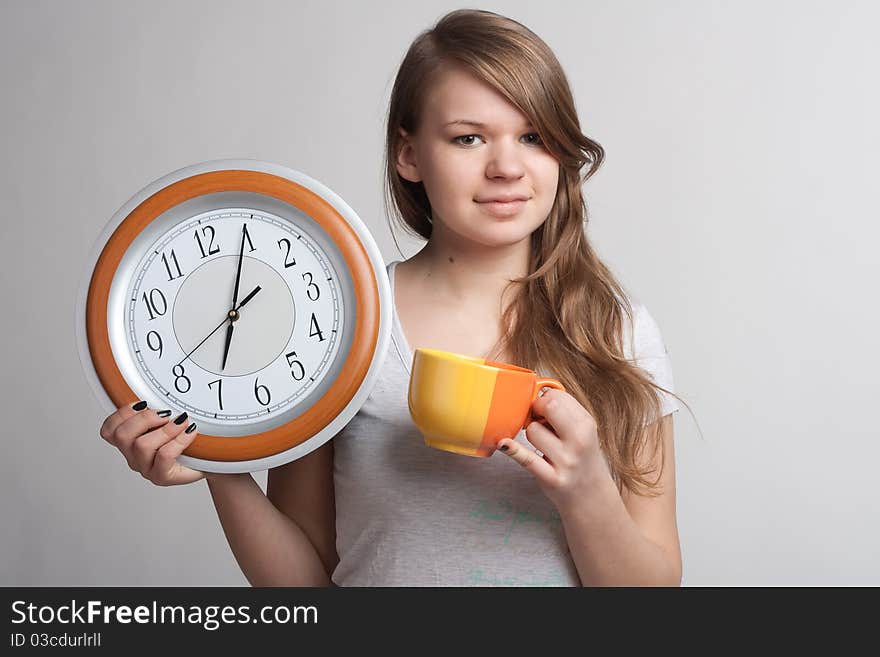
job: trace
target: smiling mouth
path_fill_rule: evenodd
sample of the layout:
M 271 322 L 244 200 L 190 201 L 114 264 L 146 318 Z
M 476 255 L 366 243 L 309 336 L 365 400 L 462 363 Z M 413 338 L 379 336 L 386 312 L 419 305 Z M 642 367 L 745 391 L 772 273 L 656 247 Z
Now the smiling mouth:
M 493 215 L 501 217 L 511 217 L 518 214 L 527 201 L 526 199 L 518 199 L 520 200 L 502 201 L 475 201 Z
M 510 203 L 523 202 L 528 200 L 532 197 L 511 197 L 507 198 L 503 197 L 499 197 L 497 198 L 490 198 L 485 200 L 481 200 L 477 198 L 474 199 L 475 202 L 480 203 Z

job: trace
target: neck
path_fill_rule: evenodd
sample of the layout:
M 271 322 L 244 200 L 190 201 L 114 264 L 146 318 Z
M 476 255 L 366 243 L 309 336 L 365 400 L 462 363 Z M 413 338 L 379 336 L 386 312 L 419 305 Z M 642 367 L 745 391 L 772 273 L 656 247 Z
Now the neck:
M 431 238 L 425 247 L 410 260 L 417 284 L 428 294 L 439 302 L 446 302 L 477 311 L 481 309 L 497 309 L 499 317 L 509 300 L 511 287 L 506 298 L 501 297 L 511 280 L 528 275 L 530 242 L 528 238 L 516 244 L 497 248 L 481 246 L 451 244 Z

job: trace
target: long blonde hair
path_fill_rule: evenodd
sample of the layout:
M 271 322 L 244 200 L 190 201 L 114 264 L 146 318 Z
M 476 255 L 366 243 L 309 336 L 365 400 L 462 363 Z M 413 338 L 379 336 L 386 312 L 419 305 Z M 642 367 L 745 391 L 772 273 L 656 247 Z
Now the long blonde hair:
M 400 221 L 404 230 L 429 240 L 432 229 L 432 209 L 423 184 L 407 181 L 398 174 L 395 164 L 402 142 L 400 128 L 413 135 L 418 130 L 422 100 L 433 78 L 447 65 L 461 66 L 499 92 L 531 120 L 547 149 L 559 161 L 559 183 L 554 204 L 544 224 L 531 235 L 529 275 L 510 282 L 517 287 L 515 296 L 502 315 L 504 353 L 517 365 L 550 371 L 596 419 L 600 443 L 618 488 L 653 496 L 662 468 L 651 481 L 644 457 L 663 456 L 663 444 L 658 438 L 660 408 L 659 389 L 644 372 L 624 357 L 623 336 L 624 317 L 633 327 L 633 312 L 624 289 L 592 249 L 586 235 L 587 211 L 581 187 L 596 171 L 605 157 L 602 147 L 582 133 L 568 81 L 553 52 L 538 36 L 516 21 L 487 11 L 459 10 L 449 13 L 413 41 L 400 66 L 391 95 L 387 123 L 385 162 L 386 201 L 391 215 Z

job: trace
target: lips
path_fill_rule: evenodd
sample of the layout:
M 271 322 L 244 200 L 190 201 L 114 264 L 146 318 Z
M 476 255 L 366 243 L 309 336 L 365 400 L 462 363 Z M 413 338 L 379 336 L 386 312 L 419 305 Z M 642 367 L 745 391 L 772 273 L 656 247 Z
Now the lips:
M 477 202 L 481 207 L 482 210 L 496 217 L 503 218 L 510 218 L 518 215 L 525 206 L 529 199 L 526 197 L 495 197 L 498 198 L 507 198 L 511 200 L 499 200 L 489 199 Z
M 525 201 L 529 200 L 529 196 L 515 195 L 502 195 L 500 196 L 490 197 L 483 199 L 476 199 L 476 202 L 481 203 L 511 203 L 517 201 Z

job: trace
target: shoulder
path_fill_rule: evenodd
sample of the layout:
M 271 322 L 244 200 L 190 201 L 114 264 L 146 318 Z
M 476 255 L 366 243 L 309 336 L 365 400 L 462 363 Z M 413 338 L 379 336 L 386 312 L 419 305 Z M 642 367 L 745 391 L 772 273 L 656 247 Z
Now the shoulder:
M 659 325 L 644 303 L 634 298 L 629 298 L 628 303 L 631 313 L 631 317 L 624 311 L 623 318 L 622 331 L 624 355 L 628 359 L 638 359 L 646 357 L 653 357 L 668 356 L 668 351 Z
M 655 384 L 671 392 L 675 392 L 670 354 L 658 323 L 645 304 L 631 297 L 628 301 L 631 312 L 631 318 L 624 312 L 622 333 L 624 355 L 632 364 L 646 372 Z M 678 401 L 670 395 L 661 392 L 662 414 L 670 413 L 680 408 Z

